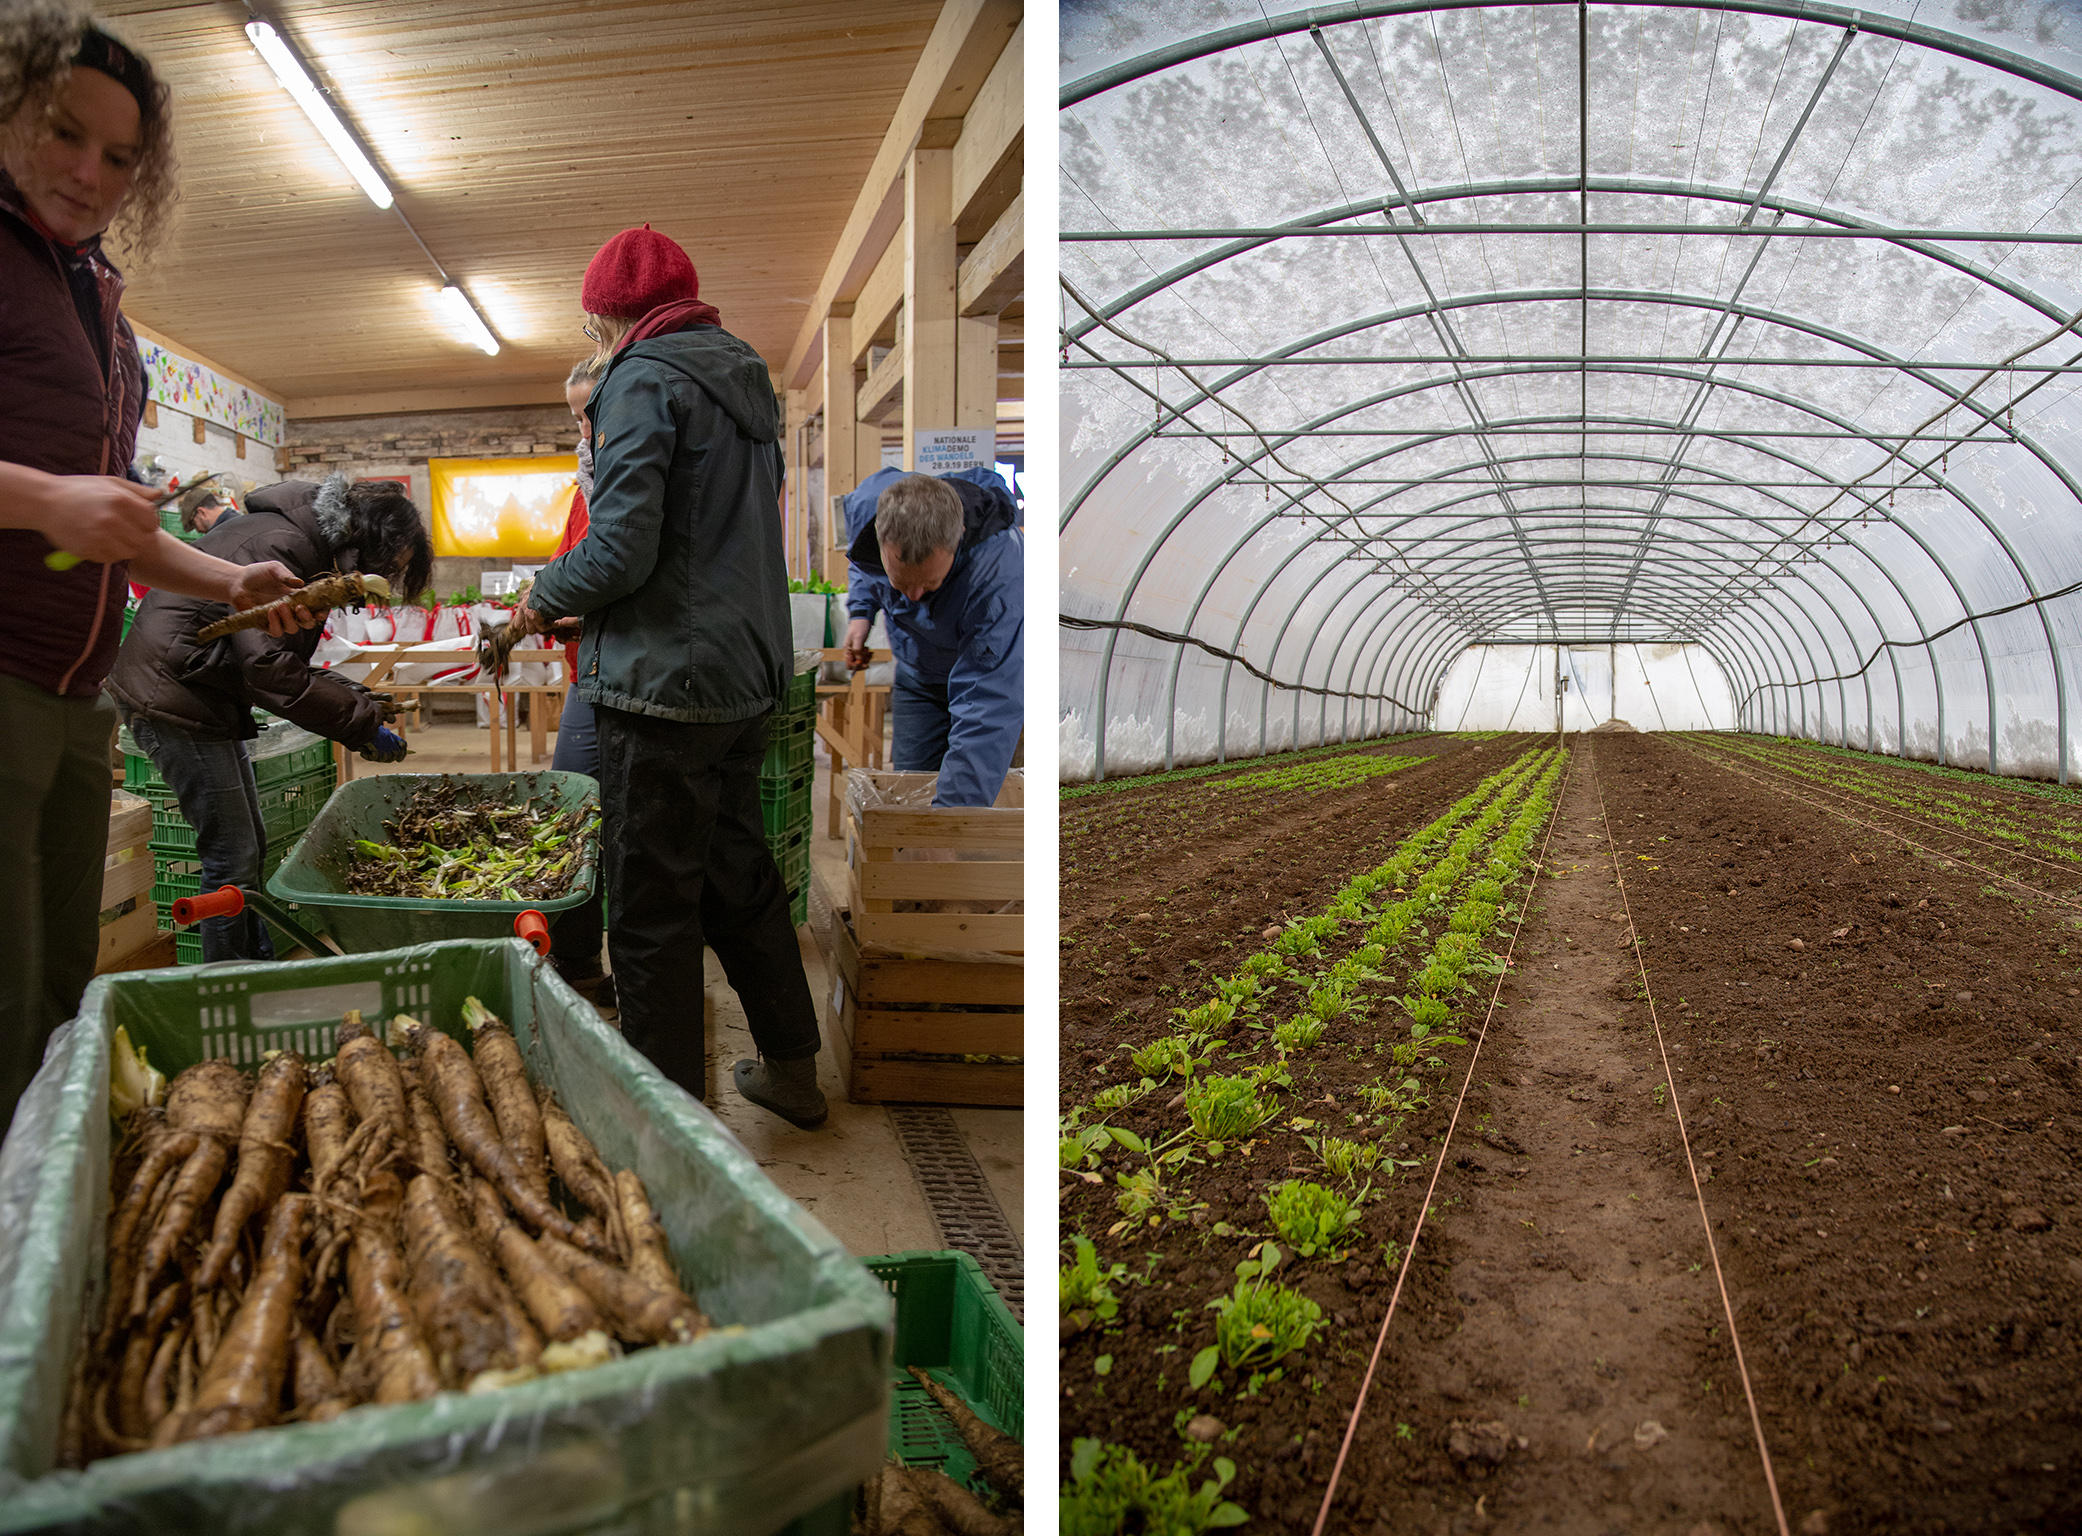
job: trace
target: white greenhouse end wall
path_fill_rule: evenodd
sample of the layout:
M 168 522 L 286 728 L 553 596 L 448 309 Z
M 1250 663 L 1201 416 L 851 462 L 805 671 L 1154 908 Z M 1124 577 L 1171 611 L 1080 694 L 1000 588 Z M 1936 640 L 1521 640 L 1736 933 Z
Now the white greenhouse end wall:
M 1616 719 L 1643 731 L 1727 730 L 1736 726 L 1735 700 L 1723 668 L 1699 645 L 1621 643 L 1586 645 L 1479 645 L 1467 647 L 1454 661 L 1441 685 L 1432 723 L 1437 731 L 1498 730 L 1550 732 L 1556 729 L 1556 678 L 1563 677 L 1561 726 L 1566 731 L 1587 731 Z

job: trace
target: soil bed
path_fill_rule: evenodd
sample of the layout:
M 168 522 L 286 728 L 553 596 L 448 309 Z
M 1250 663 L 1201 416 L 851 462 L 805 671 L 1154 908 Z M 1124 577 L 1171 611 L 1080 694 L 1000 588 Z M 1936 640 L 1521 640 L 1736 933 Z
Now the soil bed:
M 2051 793 L 2002 788 L 1999 780 L 1968 779 L 1870 755 L 1751 737 L 1694 736 L 1677 739 L 1773 792 L 1784 791 L 1880 827 L 1985 870 L 2017 880 L 2073 904 L 2082 916 L 2082 807 Z
M 2082 1528 L 2082 1190 L 2075 1160 L 2082 1143 L 2079 937 L 2065 913 L 2003 896 L 1982 878 L 1725 773 L 1668 741 L 1606 738 L 1593 745 L 1666 1031 L 1682 1055 L 1678 1084 L 1697 1139 L 1718 1171 L 1706 1188 L 1789 1514 L 1822 1509 L 1833 1532 L 2052 1531 Z
M 1597 810 L 1602 791 L 1774 1464 L 1793 1529 L 1836 1533 L 2082 1530 L 2082 1060 L 2080 943 L 2063 909 L 2000 897 L 1977 876 L 1758 785 L 1656 735 L 1579 737 L 1550 852 L 1344 1474 L 1332 1529 L 1364 1532 L 1661 1531 L 1697 1536 L 1772 1529 L 1763 1476 Z M 1446 1046 L 1423 1105 L 1381 1136 L 1413 1165 L 1386 1179 L 1344 1263 L 1292 1262 L 1278 1277 L 1323 1306 L 1325 1331 L 1254 1392 L 1231 1370 L 1195 1392 L 1186 1377 L 1236 1265 L 1270 1229 L 1262 1194 L 1278 1179 L 1321 1176 L 1294 1117 L 1335 1130 L 1408 1021 L 1391 1003 L 1344 1021 L 1295 1067 L 1299 1090 L 1263 1139 L 1190 1171 L 1191 1198 L 1212 1208 L 1114 1235 L 1117 1158 L 1063 1184 L 1063 1234 L 1086 1233 L 1137 1277 L 1117 1284 L 1119 1315 L 1064 1339 L 1062 1454 L 1083 1435 L 1129 1446 L 1160 1473 L 1197 1455 L 1188 1422 L 1209 1415 L 1252 1531 L 1309 1530 L 1396 1276 L 1382 1245 L 1407 1239 L 1471 1048 Z M 1119 1048 L 1152 1040 L 1262 941 L 1264 924 L 1319 911 L 1344 881 L 1384 859 L 1400 838 L 1534 742 L 1461 743 L 1434 761 L 1334 795 L 1267 797 L 1249 823 L 1167 834 L 1163 786 L 1139 791 L 1157 828 L 1130 850 L 1123 830 L 1064 837 L 1063 1084 L 1066 1105 L 1134 1075 Z M 1175 1082 L 1106 1120 L 1148 1138 L 1179 1124 Z M 1483 1004 L 1467 999 L 1452 1028 L 1473 1038 Z

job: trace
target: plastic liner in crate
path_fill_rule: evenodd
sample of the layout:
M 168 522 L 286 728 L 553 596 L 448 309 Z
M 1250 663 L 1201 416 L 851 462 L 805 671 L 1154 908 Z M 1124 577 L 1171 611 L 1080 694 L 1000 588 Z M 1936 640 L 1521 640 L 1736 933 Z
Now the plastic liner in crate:
M 915 1365 L 949 1388 L 988 1423 L 1014 1438 L 1023 1438 L 1023 1331 L 972 1257 L 959 1251 L 915 1251 L 867 1258 L 864 1263 L 895 1299 L 896 1335 L 892 1372 L 893 1400 L 887 1452 L 912 1466 L 935 1467 L 975 1491 L 985 1487 L 974 1461 L 945 1412 L 905 1368 Z
M 765 1176 L 713 1114 L 664 1079 L 521 941 L 457 941 L 348 958 L 104 976 L 89 989 L 79 1018 L 59 1031 L 0 1151 L 0 1531 L 211 1532 L 213 1536 L 360 1536 L 364 1533 L 440 1532 L 447 1536 L 543 1536 L 589 1530 L 719 1536 L 840 1530 L 853 1487 L 883 1460 L 890 1395 L 891 1307 L 871 1276 Z M 352 1409 L 331 1423 L 288 1425 L 54 1469 L 70 1369 L 104 1277 L 110 1174 L 109 1039 L 120 1024 L 168 1075 L 215 1054 L 249 1064 L 274 1047 L 327 1055 L 341 1011 L 407 1012 L 452 1031 L 464 996 L 476 995 L 513 1024 L 533 1075 L 550 1085 L 611 1166 L 634 1168 L 653 1196 L 684 1279 L 720 1328 L 685 1345 L 644 1350 L 609 1364 L 474 1396 L 449 1392 L 420 1403 Z
M 419 788 L 448 783 L 463 785 L 463 794 L 510 804 L 522 799 L 547 800 L 560 809 L 597 806 L 597 783 L 585 775 L 547 771 L 468 775 L 388 774 L 352 780 L 333 794 L 282 865 L 266 881 L 270 896 L 303 909 L 345 950 L 359 952 L 455 937 L 489 938 L 509 934 L 516 914 L 532 908 L 549 916 L 580 905 L 594 888 L 598 837 L 591 838 L 575 878 L 564 897 L 536 900 L 439 900 L 350 894 L 343 878 L 356 839 L 384 840 L 383 825 Z

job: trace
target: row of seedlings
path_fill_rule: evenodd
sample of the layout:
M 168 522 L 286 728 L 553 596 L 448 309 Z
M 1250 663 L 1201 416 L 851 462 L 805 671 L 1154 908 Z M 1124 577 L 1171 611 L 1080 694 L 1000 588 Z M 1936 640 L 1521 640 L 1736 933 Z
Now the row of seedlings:
M 1236 758 L 1130 776 L 1062 786 L 1058 797 L 1064 801 L 1095 796 L 1122 790 L 1188 781 L 1250 768 L 1290 763 L 1353 752 L 1354 743 L 1335 743 L 1297 751 L 1275 752 L 1249 758 Z M 1419 738 L 1430 733 L 1414 733 L 1408 735 L 1385 737 L 1367 745 L 1378 746 L 1393 745 Z
M 1409 1115 L 1430 1106 L 1430 1087 L 1448 1067 L 1439 1051 L 1466 1041 L 1450 1031 L 1457 1008 L 1481 977 L 1502 974 L 1488 941 L 1506 919 L 1567 759 L 1560 749 L 1528 751 L 1404 840 L 1389 860 L 1347 882 L 1322 913 L 1291 922 L 1195 1007 L 1177 1010 L 1175 1031 L 1130 1053 L 1135 1080 L 1114 1085 L 1063 1115 L 1058 1165 L 1071 1179 L 1098 1186 L 1111 1171 L 1118 1219 L 1100 1237 L 1077 1231 L 1067 1214 L 1068 1255 L 1059 1277 L 1065 1338 L 1095 1327 L 1104 1335 L 1119 1312 L 1117 1285 L 1150 1282 L 1112 1254 L 1183 1217 L 1198 1220 L 1209 1235 L 1247 1243 L 1232 1289 L 1205 1304 L 1215 1314 L 1214 1341 L 1191 1355 L 1186 1390 L 1256 1395 L 1281 1382 L 1322 1326 L 1320 1305 L 1273 1276 L 1284 1262 L 1339 1264 L 1357 1250 L 1366 1213 L 1398 1175 L 1425 1162 L 1398 1138 Z M 1145 1465 L 1128 1446 L 1077 1440 L 1064 1493 L 1065 1529 L 1115 1530 L 1134 1515 L 1154 1529 L 1193 1531 L 1241 1522 L 1244 1511 L 1220 1496 L 1236 1473 L 1228 1458 L 1214 1457 L 1212 1478 L 1193 1484 L 1210 1451 L 1199 1443 L 1167 1474 Z M 1298 1140 L 1325 1178 L 1281 1180 L 1267 1188 L 1261 1212 L 1208 1212 L 1192 1190 L 1193 1170 L 1280 1134 Z M 1408 1021 L 1402 1039 L 1334 1039 L 1355 1058 L 1380 1057 L 1386 1070 L 1356 1087 L 1341 1135 L 1294 1109 L 1324 1101 L 1327 1082 L 1310 1058 L 1333 1028 L 1352 1018 L 1377 1017 L 1391 998 Z M 1333 962 L 1324 954 L 1356 933 L 1359 943 Z M 1380 1243 L 1384 1262 L 1402 1257 L 1392 1237 Z M 1191 1403 L 1177 1415 L 1181 1432 L 1196 1415 Z M 1174 1327 L 1183 1335 L 1191 1312 L 1180 1312 Z M 1094 1366 L 1104 1376 L 1112 1358 L 1101 1354 Z M 1155 1112 L 1164 1090 L 1184 1086 Z
M 1821 762 L 1797 744 L 1736 740 L 1714 742 L 1724 753 L 1834 792 L 1850 794 L 1882 807 L 1957 827 L 1968 832 L 2068 863 L 2082 863 L 2082 827 L 2063 826 L 2032 814 L 2027 808 L 1952 790 L 1939 783 L 1912 786 L 1893 774 L 1849 761 Z

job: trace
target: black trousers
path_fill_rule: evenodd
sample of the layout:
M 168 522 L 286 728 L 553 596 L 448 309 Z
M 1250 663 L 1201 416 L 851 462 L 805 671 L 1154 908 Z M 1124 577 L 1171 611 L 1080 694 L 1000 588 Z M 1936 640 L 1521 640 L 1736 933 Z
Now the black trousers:
M 741 1002 L 760 1055 L 782 1061 L 813 1056 L 820 1045 L 816 1017 L 782 878 L 764 837 L 759 780 L 769 716 L 714 725 L 676 722 L 602 706 L 597 708 L 606 903 L 611 913 L 609 944 L 623 1035 L 673 1081 L 699 1097 L 704 1086 L 703 944 L 714 948 Z

